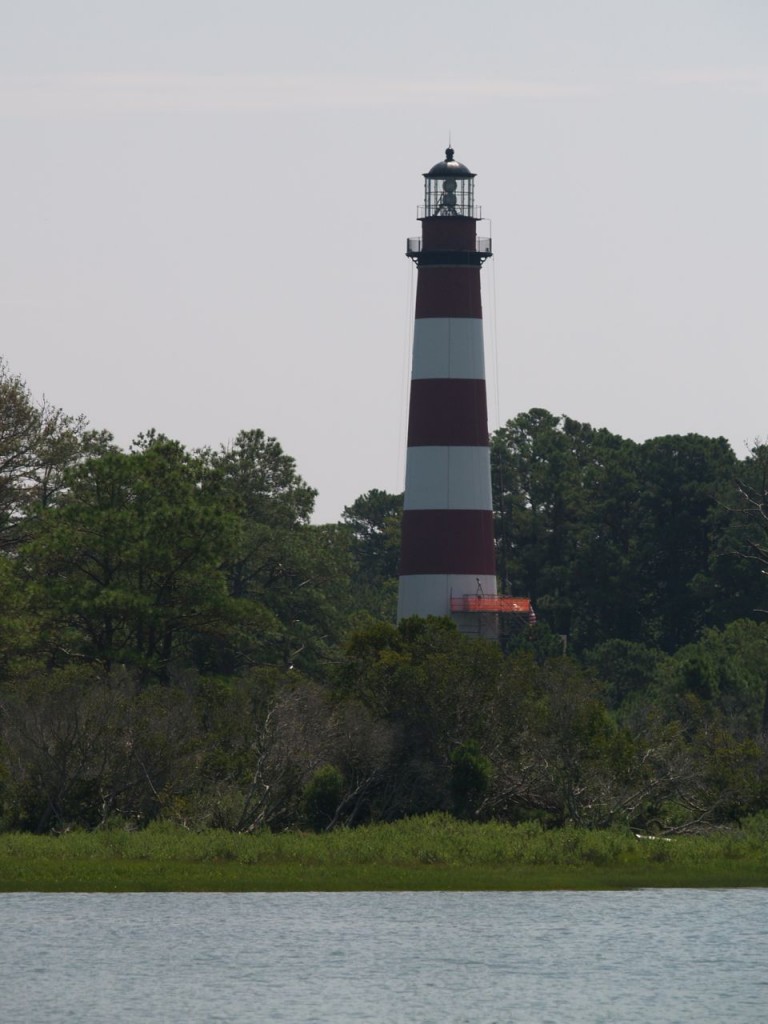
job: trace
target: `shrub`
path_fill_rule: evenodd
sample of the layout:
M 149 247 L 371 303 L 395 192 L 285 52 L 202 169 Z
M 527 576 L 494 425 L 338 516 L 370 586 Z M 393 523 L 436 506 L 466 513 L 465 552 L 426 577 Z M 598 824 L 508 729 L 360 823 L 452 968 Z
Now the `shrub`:
M 302 809 L 305 822 L 317 832 L 328 828 L 333 824 L 336 813 L 342 799 L 344 788 L 344 778 L 339 769 L 332 765 L 325 765 L 316 771 L 304 790 L 302 800 Z

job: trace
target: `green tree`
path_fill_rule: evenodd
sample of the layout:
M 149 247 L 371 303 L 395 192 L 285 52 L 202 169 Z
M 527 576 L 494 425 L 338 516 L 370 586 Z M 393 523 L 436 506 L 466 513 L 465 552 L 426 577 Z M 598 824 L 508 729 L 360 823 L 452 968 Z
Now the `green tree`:
M 345 788 L 343 775 L 334 765 L 325 765 L 316 771 L 304 790 L 302 798 L 303 814 L 310 827 L 317 831 L 328 829 L 334 822 L 337 810 L 342 800 Z
M 723 624 L 710 569 L 718 547 L 718 535 L 725 527 L 721 496 L 732 480 L 736 469 L 736 459 L 725 438 L 710 438 L 692 435 L 655 438 L 644 443 L 638 450 L 640 489 L 636 514 L 636 545 L 635 566 L 640 586 L 640 607 L 645 625 L 642 641 L 670 652 L 695 638 L 704 626 Z
M 108 451 L 75 467 L 68 476 L 66 499 L 45 511 L 39 535 L 23 549 L 24 564 L 35 584 L 36 604 L 49 632 L 49 656 L 55 664 L 83 658 L 109 669 L 119 663 L 136 668 L 143 683 L 169 680 L 173 664 L 189 661 L 194 644 L 202 634 L 220 636 L 229 632 L 237 622 L 237 612 L 227 594 L 221 566 L 237 543 L 238 520 L 202 484 L 204 464 L 175 441 L 152 434 L 142 437 L 131 452 Z
M 42 644 L 38 621 L 31 610 L 30 588 L 18 571 L 15 560 L 5 555 L 0 555 L 0 686 L 6 681 L 14 678 L 29 665 L 39 662 Z
M 768 573 L 768 445 L 759 443 L 753 445 L 747 457 L 738 464 L 731 491 L 724 500 L 729 528 L 721 542 L 720 558 L 728 561 L 730 570 L 727 588 L 721 588 L 720 596 L 730 619 L 748 615 L 762 617 L 768 614 L 768 598 L 765 578 Z
M 354 590 L 356 608 L 394 623 L 397 603 L 397 581 L 403 501 L 403 494 L 393 494 L 374 489 L 362 495 L 343 510 L 342 521 L 351 532 L 351 550 L 354 566 L 351 582 Z
M 730 623 L 721 630 L 713 628 L 706 629 L 699 640 L 678 650 L 672 660 L 671 691 L 676 695 L 691 694 L 720 712 L 730 732 L 736 737 L 758 739 L 768 734 L 767 710 L 768 700 L 768 624 L 742 619 Z
M 451 778 L 450 783 L 454 813 L 461 817 L 470 817 L 478 811 L 489 787 L 491 763 L 481 752 L 478 742 L 470 740 L 455 749 L 451 755 Z
M 538 617 L 557 634 L 568 634 L 570 647 L 577 652 L 614 638 L 642 643 L 668 651 L 695 639 L 703 626 L 723 625 L 734 612 L 745 615 L 743 572 L 739 578 L 726 540 L 731 524 L 722 500 L 736 469 L 736 460 L 726 440 L 693 436 L 656 438 L 641 445 L 536 408 L 507 423 L 493 438 L 494 481 L 500 563 L 509 590 L 533 598 Z
M 653 692 L 663 686 L 669 658 L 664 652 L 636 642 L 619 639 L 613 639 L 601 643 L 586 653 L 585 663 L 605 685 L 605 698 L 609 707 L 617 709 L 628 703 L 653 699 Z
M 316 493 L 297 473 L 294 460 L 284 452 L 278 442 L 257 429 L 240 433 L 231 447 L 205 453 L 208 466 L 207 490 L 225 501 L 239 519 L 240 527 L 236 545 L 224 563 L 229 595 L 239 603 L 254 603 L 270 614 L 272 623 L 262 633 L 259 649 L 225 647 L 216 656 L 218 667 L 230 673 L 266 660 L 283 665 L 319 669 L 330 646 L 344 631 L 349 605 L 350 556 L 346 538 L 340 527 L 312 525 L 309 521 Z
M 20 543 L 30 535 L 39 512 L 56 501 L 65 485 L 66 470 L 87 454 L 108 447 L 112 441 L 108 434 L 89 431 L 84 417 L 70 417 L 46 401 L 35 402 L 22 378 L 10 372 L 5 362 L 0 358 L 0 551 L 15 551 Z
M 457 749 L 474 740 L 481 744 L 480 755 L 484 754 L 488 725 L 493 713 L 495 695 L 504 660 L 497 645 L 461 635 L 448 619 L 415 617 L 401 621 L 397 627 L 381 622 L 354 632 L 344 645 L 336 679 L 340 695 L 358 701 L 390 729 L 393 762 L 385 784 L 382 778 L 376 813 L 383 817 L 393 817 L 451 807 L 452 756 Z
M 638 630 L 636 586 L 632 561 L 632 511 L 637 493 L 633 443 L 585 424 L 535 408 L 512 419 L 494 435 L 492 449 L 494 494 L 500 567 L 506 591 L 531 597 L 540 620 L 578 649 L 614 635 L 632 635 Z

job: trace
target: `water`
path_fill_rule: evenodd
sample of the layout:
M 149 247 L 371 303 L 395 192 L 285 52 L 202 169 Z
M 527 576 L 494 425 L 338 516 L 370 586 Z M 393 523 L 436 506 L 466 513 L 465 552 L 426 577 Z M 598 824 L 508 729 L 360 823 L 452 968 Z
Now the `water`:
M 3 1024 L 233 1022 L 287 1022 L 291 1024 L 511 1024 L 576 1024 L 764 1022 L 768 1017 L 768 890 L 653 890 L 583 893 L 14 894 L 0 896 L 0 1020 Z

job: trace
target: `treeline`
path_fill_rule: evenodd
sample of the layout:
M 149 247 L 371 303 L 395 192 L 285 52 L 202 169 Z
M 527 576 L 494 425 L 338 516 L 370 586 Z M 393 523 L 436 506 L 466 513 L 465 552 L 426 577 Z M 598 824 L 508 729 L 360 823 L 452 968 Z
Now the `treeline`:
M 513 419 L 493 437 L 493 450 L 502 570 L 512 587 L 533 598 L 538 611 L 558 634 L 567 634 L 579 651 L 612 638 L 640 642 L 670 652 L 697 639 L 703 627 L 722 626 L 740 617 L 754 617 L 765 603 L 765 581 L 754 561 L 764 561 L 767 449 L 757 444 L 745 459 L 737 459 L 726 439 L 694 435 L 658 437 L 640 444 L 544 410 L 532 410 Z
M 393 623 L 402 496 L 372 490 L 348 506 L 339 524 L 312 525 L 314 495 L 276 439 L 246 430 L 228 447 L 190 451 L 178 442 L 150 431 L 123 452 L 106 433 L 31 397 L 24 382 L 0 366 L 0 828 L 44 832 L 122 822 L 139 827 L 157 818 L 237 830 L 335 827 L 444 809 L 462 817 L 602 826 L 623 820 L 639 828 L 686 828 L 723 823 L 767 807 L 768 627 L 763 620 L 766 452 L 759 446 L 740 461 L 723 439 L 672 436 L 639 444 L 538 409 L 519 416 L 494 435 L 492 452 L 500 572 L 506 591 L 532 597 L 539 623 L 510 622 L 503 646 L 462 637 L 443 619 Z

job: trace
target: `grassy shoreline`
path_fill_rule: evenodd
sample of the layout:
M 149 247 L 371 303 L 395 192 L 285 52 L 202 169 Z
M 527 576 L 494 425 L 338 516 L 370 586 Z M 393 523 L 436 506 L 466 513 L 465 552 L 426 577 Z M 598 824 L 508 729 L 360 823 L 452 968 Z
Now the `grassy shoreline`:
M 137 833 L 114 829 L 52 837 L 0 833 L 0 892 L 231 891 L 348 891 L 479 890 L 512 891 L 575 889 L 589 890 L 647 887 L 768 887 L 768 838 L 766 824 L 705 837 L 683 836 L 670 841 L 637 838 L 627 830 L 596 832 L 570 828 L 545 832 L 535 825 L 471 824 L 439 814 L 322 835 L 300 833 L 240 835 L 215 830 L 195 833 L 161 822 Z

